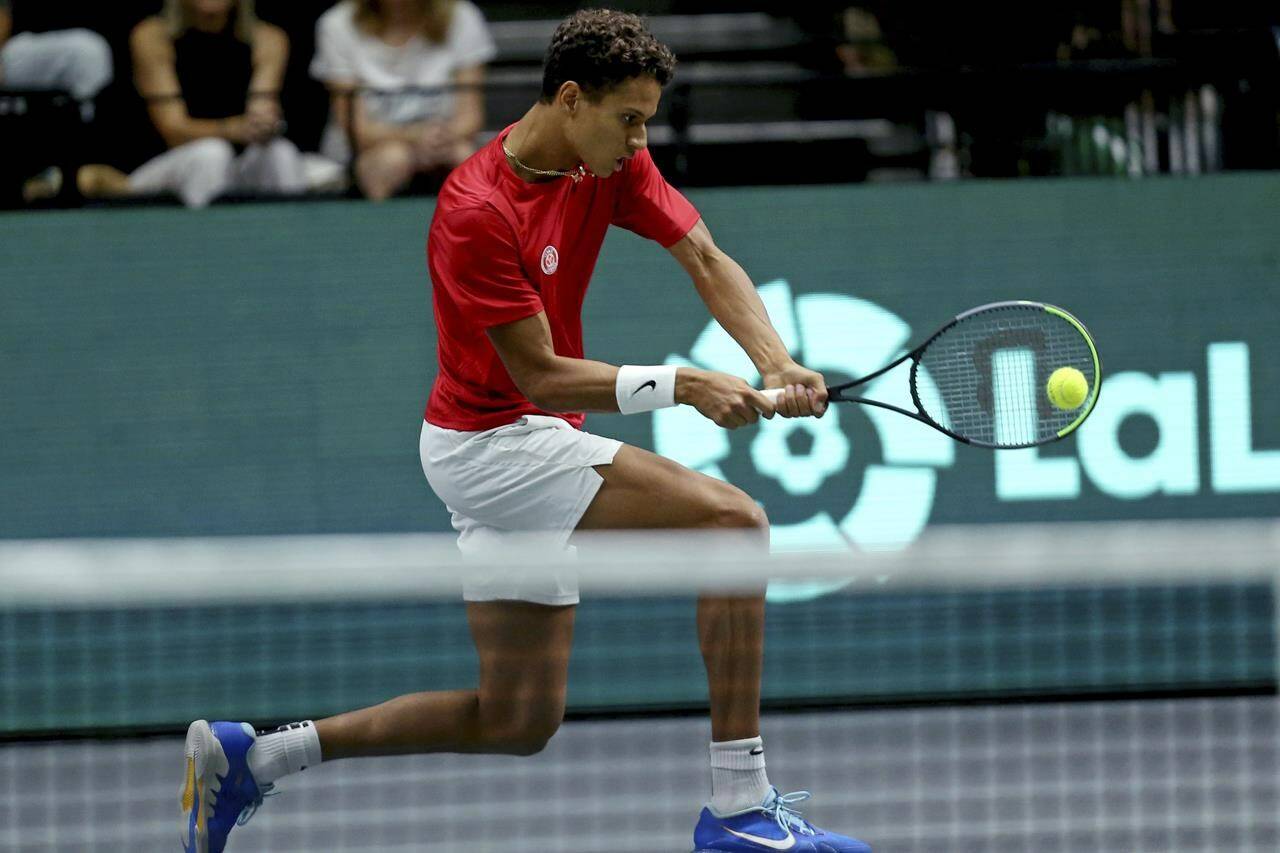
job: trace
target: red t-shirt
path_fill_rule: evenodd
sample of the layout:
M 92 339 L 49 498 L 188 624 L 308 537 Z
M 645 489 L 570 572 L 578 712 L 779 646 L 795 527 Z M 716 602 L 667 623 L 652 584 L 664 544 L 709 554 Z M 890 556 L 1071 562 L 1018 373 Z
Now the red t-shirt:
M 661 176 L 646 149 L 640 152 L 608 179 L 588 175 L 577 184 L 567 177 L 539 183 L 526 183 L 509 167 L 500 145 L 509 128 L 452 172 L 441 189 L 428 237 L 427 253 L 438 342 L 438 372 L 425 412 L 426 421 L 443 428 L 470 431 L 492 429 L 531 414 L 554 414 L 581 429 L 584 413 L 544 413 L 525 398 L 511 379 L 485 332 L 488 327 L 509 323 L 545 311 L 557 355 L 584 358 L 581 311 L 587 287 L 609 224 L 617 225 L 669 247 L 684 237 L 700 218 L 695 208 Z

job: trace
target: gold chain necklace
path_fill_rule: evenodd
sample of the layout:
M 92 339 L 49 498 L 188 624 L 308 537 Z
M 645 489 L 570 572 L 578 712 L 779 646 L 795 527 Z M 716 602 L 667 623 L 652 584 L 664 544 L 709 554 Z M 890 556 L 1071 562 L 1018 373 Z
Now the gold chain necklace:
M 585 168 L 580 164 L 576 168 L 564 171 L 560 170 L 544 170 L 531 167 L 525 164 L 508 148 L 504 139 L 501 145 L 506 156 L 517 166 L 532 174 L 550 177 L 570 177 L 575 184 L 580 182 L 585 175 Z

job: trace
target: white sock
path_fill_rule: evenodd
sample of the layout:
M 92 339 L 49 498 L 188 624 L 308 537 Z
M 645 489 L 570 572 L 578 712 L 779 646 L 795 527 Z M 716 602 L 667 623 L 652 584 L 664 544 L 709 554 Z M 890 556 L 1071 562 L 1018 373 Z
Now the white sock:
M 764 750 L 761 737 L 725 742 L 712 742 L 710 748 L 712 779 L 712 791 L 711 810 L 718 815 L 727 815 L 761 805 L 770 788 L 765 768 Z
M 261 787 L 272 783 L 282 776 L 298 772 L 321 762 L 321 748 L 319 739 L 313 722 L 308 720 L 285 725 L 272 732 L 259 734 L 254 745 L 248 750 L 247 761 L 256 783 Z

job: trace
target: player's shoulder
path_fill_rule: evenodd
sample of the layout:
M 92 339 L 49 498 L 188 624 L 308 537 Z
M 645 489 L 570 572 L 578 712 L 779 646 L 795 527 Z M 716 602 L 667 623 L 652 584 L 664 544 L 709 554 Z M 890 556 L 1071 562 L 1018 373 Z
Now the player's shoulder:
M 490 202 L 474 200 L 442 206 L 438 205 L 429 229 L 428 252 L 432 269 L 446 275 L 469 274 L 477 270 L 517 261 L 521 253 L 520 239 L 515 225 Z
M 438 197 L 431 227 L 433 234 L 454 239 L 495 238 L 504 238 L 509 234 L 514 241 L 517 230 L 513 215 L 509 205 L 504 204 L 499 187 L 480 182 L 455 181 L 452 173 Z
M 495 229 L 507 229 L 511 226 L 508 219 L 497 206 L 487 199 L 466 201 L 447 205 L 438 205 L 433 222 L 455 232 L 473 230 L 491 231 Z
M 495 167 L 491 143 L 479 150 L 452 171 L 446 179 L 437 200 L 437 217 L 442 214 L 452 216 L 469 210 L 488 209 L 497 212 L 506 206 L 502 203 L 505 185 L 503 177 Z

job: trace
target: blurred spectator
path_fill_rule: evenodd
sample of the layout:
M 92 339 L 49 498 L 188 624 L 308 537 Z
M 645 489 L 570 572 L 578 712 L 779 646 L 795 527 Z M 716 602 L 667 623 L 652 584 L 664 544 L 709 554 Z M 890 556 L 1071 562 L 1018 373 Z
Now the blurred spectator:
M 889 72 L 898 68 L 898 61 L 893 51 L 884 41 L 879 21 L 871 11 L 857 7 L 847 7 L 842 14 L 841 19 L 844 41 L 836 47 L 836 53 L 846 74 L 856 76 Z
M 1129 36 L 1121 33 L 1122 16 L 1126 21 L 1126 30 L 1132 23 L 1128 14 L 1133 5 L 1122 0 L 1089 0 L 1072 5 L 1069 10 L 1065 10 L 1061 18 L 1069 17 L 1070 29 L 1062 33 L 1064 37 L 1057 46 L 1056 57 L 1059 61 L 1079 61 L 1122 58 L 1137 54 L 1137 45 L 1129 43 Z
M 306 188 L 302 160 L 296 145 L 281 136 L 284 130 L 279 95 L 288 53 L 288 39 L 280 29 L 257 19 L 252 0 L 166 0 L 161 14 L 139 22 L 130 39 L 136 83 L 153 123 L 170 150 L 149 161 L 127 177 L 105 166 L 86 166 L 78 180 L 87 196 L 173 192 L 189 207 L 202 207 L 226 192 L 300 193 Z
M 81 28 L 42 33 L 26 32 L 12 33 L 14 17 L 12 0 L 0 0 L 0 87 L 18 90 L 66 90 L 79 102 L 83 120 L 92 121 L 94 110 L 93 98 L 113 79 L 113 64 L 111 51 L 105 39 L 93 31 Z
M 349 163 L 355 150 L 355 176 L 362 192 L 370 199 L 383 200 L 407 186 L 416 174 L 448 171 L 476 150 L 475 137 L 484 124 L 482 85 L 485 65 L 497 52 L 480 9 L 465 0 L 344 0 L 320 17 L 317 27 L 317 52 L 311 67 L 312 75 L 326 84 L 332 95 L 330 120 L 321 151 L 338 162 Z

